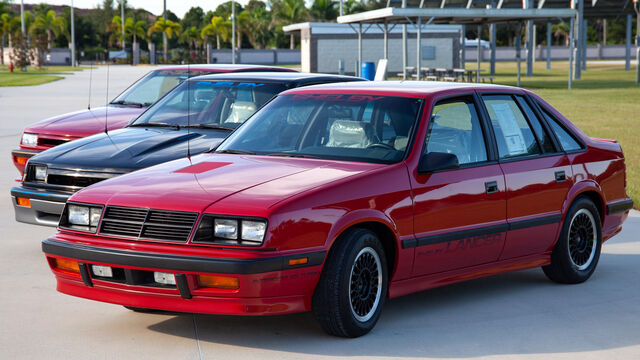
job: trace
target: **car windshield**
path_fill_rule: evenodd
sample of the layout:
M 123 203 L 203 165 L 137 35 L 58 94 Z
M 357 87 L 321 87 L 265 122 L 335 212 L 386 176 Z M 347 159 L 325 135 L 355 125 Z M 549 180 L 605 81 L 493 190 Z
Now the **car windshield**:
M 205 80 L 193 80 L 181 84 L 136 119 L 130 126 L 167 126 L 180 127 L 184 126 L 234 129 L 241 124 L 258 109 L 280 92 L 284 91 L 288 85 L 284 83 L 264 83 Z
M 280 96 L 253 116 L 247 123 L 235 132 L 217 148 L 216 152 L 229 153 L 300 157 L 384 163 L 394 163 L 402 160 L 421 108 L 422 99 L 385 96 L 353 94 L 293 94 Z
M 151 72 L 135 83 L 112 101 L 111 104 L 127 105 L 134 106 L 145 107 L 151 105 L 167 93 L 177 85 L 181 83 L 185 80 L 190 77 L 209 74 L 213 71 L 205 70 L 193 70 L 181 69 L 179 70 L 157 70 Z

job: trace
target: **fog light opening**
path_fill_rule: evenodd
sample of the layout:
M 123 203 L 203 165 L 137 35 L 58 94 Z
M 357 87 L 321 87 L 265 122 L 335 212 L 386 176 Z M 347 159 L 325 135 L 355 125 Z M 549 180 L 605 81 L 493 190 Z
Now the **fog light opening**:
M 110 266 L 92 265 L 91 264 L 92 271 L 95 276 L 102 277 L 112 278 L 113 276 L 113 272 L 111 267 Z
M 289 266 L 302 265 L 307 264 L 308 262 L 308 258 L 306 257 L 303 258 L 291 259 L 290 258 L 288 262 Z
M 236 277 L 221 276 L 205 275 L 198 275 L 198 282 L 201 287 L 215 288 L 226 289 L 230 289 L 234 290 L 239 288 L 239 279 Z
M 165 285 L 171 285 L 175 286 L 176 282 L 175 277 L 173 273 L 159 272 L 154 272 L 154 281 L 157 283 Z
M 16 202 L 18 206 L 20 206 L 29 208 L 31 207 L 30 200 L 29 198 L 20 197 L 16 197 Z

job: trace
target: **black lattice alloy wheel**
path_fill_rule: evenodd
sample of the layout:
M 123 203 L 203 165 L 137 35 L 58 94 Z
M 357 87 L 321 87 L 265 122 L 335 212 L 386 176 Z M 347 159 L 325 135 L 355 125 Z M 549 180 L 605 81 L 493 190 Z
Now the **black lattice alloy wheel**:
M 348 337 L 357 337 L 368 333 L 375 325 L 380 315 L 387 293 L 387 264 L 383 247 L 377 235 L 368 229 L 354 228 L 347 231 L 336 240 L 329 253 L 324 265 L 321 277 L 313 295 L 312 306 L 315 317 L 326 332 L 335 336 Z
M 580 197 L 574 201 L 566 215 L 559 238 L 551 256 L 551 264 L 543 267 L 543 271 L 551 280 L 561 283 L 575 284 L 586 281 L 595 270 L 599 259 L 602 240 L 600 216 L 598 210 L 592 201 L 585 197 Z

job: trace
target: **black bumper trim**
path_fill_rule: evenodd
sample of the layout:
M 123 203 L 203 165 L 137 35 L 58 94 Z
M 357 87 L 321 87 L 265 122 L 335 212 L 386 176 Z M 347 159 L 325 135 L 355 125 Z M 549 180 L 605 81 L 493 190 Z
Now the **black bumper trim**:
M 612 214 L 622 212 L 629 210 L 633 208 L 633 203 L 634 203 L 632 199 L 626 199 L 624 200 L 615 202 L 607 204 L 606 211 L 607 209 L 607 214 Z
M 558 215 L 547 216 L 538 218 L 482 227 L 479 228 L 452 232 L 413 239 L 407 239 L 402 241 L 402 248 L 404 249 L 430 245 L 479 236 L 487 235 L 504 232 L 510 230 L 515 230 L 561 222 L 560 221 L 562 217 L 559 213 Z
M 73 244 L 45 238 L 42 242 L 42 249 L 45 254 L 60 256 L 87 261 L 92 261 L 116 265 L 141 267 L 145 268 L 195 272 L 229 274 L 254 274 L 293 269 L 303 267 L 321 265 L 324 261 L 326 253 L 325 251 L 307 253 L 292 255 L 253 259 L 237 259 L 215 258 L 181 255 L 139 252 Z M 293 266 L 289 266 L 289 260 L 303 257 L 309 258 L 307 264 Z
M 67 200 L 72 194 L 53 192 L 49 190 L 44 190 L 27 188 L 20 186 L 11 188 L 11 196 L 16 197 L 25 197 L 31 199 L 35 199 L 49 201 L 53 202 L 66 203 Z
M 16 156 L 30 158 L 40 153 L 40 151 L 38 151 L 32 150 L 34 151 L 28 150 L 12 150 L 11 153 L 13 157 L 18 157 Z

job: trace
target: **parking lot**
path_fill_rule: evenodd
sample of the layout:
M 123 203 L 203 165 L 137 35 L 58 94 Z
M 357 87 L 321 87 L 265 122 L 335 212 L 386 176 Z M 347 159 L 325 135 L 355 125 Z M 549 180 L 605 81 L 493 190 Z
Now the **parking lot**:
M 90 102 L 94 106 L 105 103 L 107 72 L 104 66 L 91 72 L 87 70 L 70 75 L 66 79 L 33 87 L 0 88 L 0 174 L 0 189 L 4 194 L 0 199 L 0 236 L 3 246 L 0 257 L 0 359 L 52 358 L 57 359 L 227 359 L 280 359 L 360 357 L 364 358 L 527 359 L 640 359 L 640 212 L 634 212 L 627 221 L 622 232 L 604 245 L 598 269 L 587 283 L 572 286 L 560 285 L 548 281 L 540 269 L 515 272 L 426 291 L 391 300 L 386 305 L 379 323 L 369 335 L 356 339 L 331 338 L 321 330 L 310 313 L 270 317 L 241 317 L 160 313 L 145 314 L 133 312 L 119 306 L 71 297 L 56 292 L 55 281 L 40 249 L 40 241 L 56 230 L 51 228 L 17 223 L 14 219 L 9 190 L 18 174 L 10 160 L 10 151 L 17 147 L 22 129 L 33 122 L 62 113 L 86 108 L 89 100 L 89 77 L 93 77 Z M 135 79 L 153 68 L 146 67 L 112 66 L 109 71 L 109 98 L 113 98 Z

